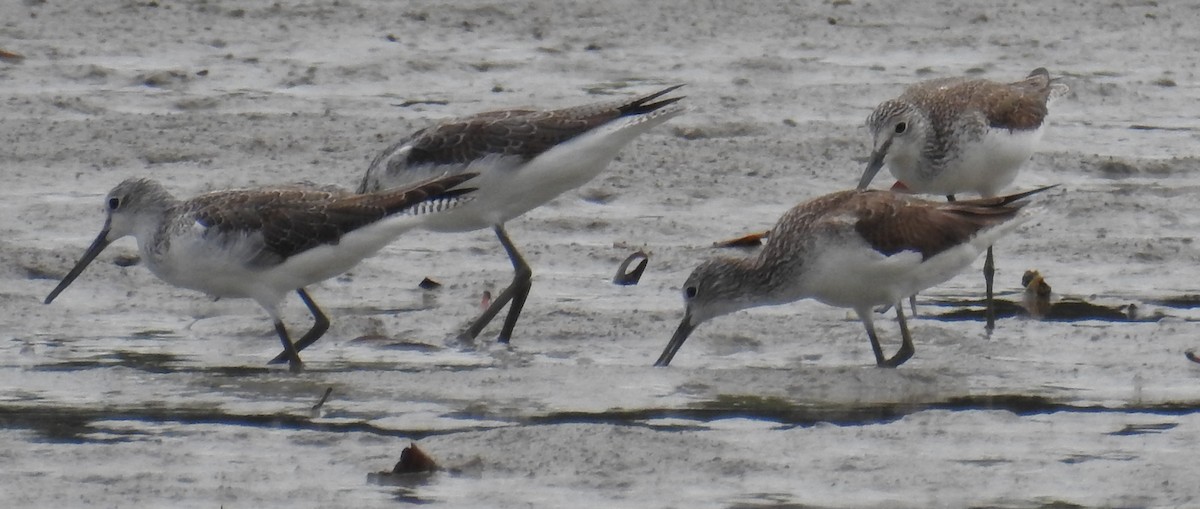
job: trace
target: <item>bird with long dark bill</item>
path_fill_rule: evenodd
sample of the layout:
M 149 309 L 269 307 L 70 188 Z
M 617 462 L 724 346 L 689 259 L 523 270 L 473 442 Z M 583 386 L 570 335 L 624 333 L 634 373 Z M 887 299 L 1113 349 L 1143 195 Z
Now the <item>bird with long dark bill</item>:
M 221 297 L 252 298 L 269 313 L 285 353 L 271 362 L 288 362 L 291 371 L 300 371 L 303 365 L 298 353 L 318 339 L 328 330 L 329 320 L 304 288 L 347 271 L 406 232 L 447 211 L 470 202 L 472 188 L 457 187 L 477 175 L 464 173 L 434 177 L 396 189 L 362 194 L 300 186 L 270 187 L 212 192 L 184 200 L 175 199 L 160 183 L 147 179 L 129 179 L 116 186 L 105 196 L 106 218 L 101 232 L 78 262 L 44 300 L 47 305 L 66 289 L 109 244 L 125 236 L 135 237 L 142 259 L 151 272 L 167 283 Z M 314 326 L 294 343 L 281 320 L 280 306 L 287 293 L 295 290 L 314 317 Z
M 778 305 L 811 298 L 829 305 L 853 309 L 865 326 L 878 367 L 897 367 L 909 359 L 915 350 L 899 300 L 948 280 L 963 270 L 996 239 L 1016 228 L 1027 215 L 1018 214 L 1028 197 L 1049 187 L 1007 196 L 950 202 L 934 202 L 888 191 L 862 190 L 835 192 L 798 205 L 784 214 L 770 232 L 770 240 L 756 256 L 745 258 L 719 257 L 700 264 L 688 277 L 683 288 L 685 315 L 655 365 L 667 367 L 692 332 L 702 323 L 716 317 L 752 307 Z M 885 357 L 873 324 L 873 307 L 893 304 L 901 328 L 902 344 L 896 355 Z
M 952 202 L 958 194 L 974 193 L 986 198 L 996 196 L 1013 183 L 1022 164 L 1029 160 L 1044 132 L 1050 104 L 1069 92 L 1069 87 L 1059 79 L 1052 79 L 1045 68 L 1037 68 L 1022 80 L 1010 83 L 998 82 L 983 79 L 945 78 L 930 80 L 912 85 L 899 96 L 880 103 L 866 120 L 875 145 L 857 187 L 865 190 L 885 163 L 898 182 L 895 187 L 906 192 L 944 195 Z M 989 245 L 983 271 L 986 289 L 986 329 L 990 331 L 996 326 L 993 287 L 995 268 L 993 249 Z
M 676 85 L 646 95 L 552 110 L 516 109 L 484 112 L 439 123 L 419 131 L 386 149 L 372 162 L 362 180 L 359 192 L 369 192 L 409 183 L 432 174 L 470 172 L 481 174 L 471 185 L 479 188 L 472 203 L 433 219 L 426 227 L 432 231 L 463 232 L 489 228 L 495 233 L 513 266 L 513 281 L 493 298 L 485 311 L 458 336 L 463 341 L 473 340 L 507 304 L 508 311 L 497 340 L 508 344 L 532 286 L 532 270 L 508 234 L 505 223 L 595 178 L 633 139 L 685 111 L 678 97 L 662 97 L 680 87 Z

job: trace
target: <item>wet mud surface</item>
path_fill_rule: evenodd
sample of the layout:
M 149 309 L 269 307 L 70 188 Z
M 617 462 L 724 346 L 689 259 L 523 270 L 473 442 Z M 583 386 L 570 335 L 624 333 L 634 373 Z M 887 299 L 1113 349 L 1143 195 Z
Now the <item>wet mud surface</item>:
M 192 2 L 11 2 L 0 5 L 0 437 L 0 489 L 12 507 L 389 507 L 419 504 L 443 507 L 1186 507 L 1200 505 L 1194 450 L 1200 435 L 1200 380 L 1198 310 L 1200 203 L 1200 104 L 1195 7 L 1185 3 L 985 4 L 934 1 L 790 3 L 399 2 L 345 0 L 330 4 L 207 0 Z M 492 326 L 473 344 L 453 339 L 509 279 L 511 266 L 490 231 L 446 235 L 415 231 L 345 275 L 309 289 L 333 322 L 327 336 L 304 351 L 304 374 L 265 364 L 280 347 L 265 313 L 248 301 L 213 299 L 163 284 L 141 265 L 129 240 L 112 245 L 52 306 L 41 302 L 101 228 L 103 195 L 130 176 L 155 177 L 179 197 L 222 188 L 306 181 L 354 188 L 373 157 L 402 136 L 437 120 L 498 108 L 566 106 L 641 93 L 680 83 L 692 110 L 632 142 L 598 178 L 506 226 L 534 270 L 533 290 L 510 346 L 496 345 Z M 797 202 L 855 185 L 871 148 L 863 122 L 873 107 L 917 80 L 964 75 L 1014 81 L 1038 66 L 1064 78 L 1073 91 L 1052 106 L 1046 136 L 1014 187 L 1061 186 L 1038 199 L 1036 218 L 996 245 L 1000 322 L 990 335 L 983 329 L 981 265 L 921 295 L 912 328 L 917 354 L 898 370 L 876 369 L 863 328 L 852 313 L 810 301 L 737 313 L 702 325 L 666 370 L 651 366 L 683 314 L 679 285 L 704 257 L 754 252 L 716 249 L 713 243 L 768 228 Z M 414 441 L 444 469 L 379 482 Z M 1036 268 L 1052 287 L 1042 319 L 1029 318 L 1021 274 Z M 890 313 L 875 317 L 886 350 L 896 349 L 900 335 Z M 300 301 L 287 301 L 283 320 L 299 331 L 311 322 Z M 616 273 L 635 274 L 636 284 L 612 284 Z

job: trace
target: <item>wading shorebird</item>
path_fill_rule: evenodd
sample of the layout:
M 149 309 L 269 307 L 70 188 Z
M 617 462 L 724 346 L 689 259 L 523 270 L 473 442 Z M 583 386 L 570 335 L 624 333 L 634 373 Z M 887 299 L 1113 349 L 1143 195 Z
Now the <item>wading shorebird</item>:
M 684 284 L 685 315 L 655 366 L 667 366 L 697 325 L 718 316 L 753 307 L 785 304 L 809 297 L 829 305 L 852 308 L 865 326 L 878 367 L 898 367 L 913 355 L 914 348 L 899 300 L 954 277 L 998 238 L 1016 228 L 1027 216 L 1018 216 L 1019 210 L 1029 202 L 1023 199 L 1048 188 L 1008 196 L 951 202 L 934 202 L 886 191 L 856 190 L 833 193 L 798 205 L 783 215 L 771 231 L 769 240 L 756 257 L 742 258 L 719 257 L 705 262 L 695 268 Z M 892 358 L 885 358 L 873 325 L 873 307 L 893 304 L 901 328 L 902 346 Z
M 979 79 L 948 78 L 926 81 L 910 86 L 898 97 L 881 103 L 866 120 L 874 142 L 874 149 L 857 189 L 865 189 L 885 163 L 904 189 L 917 193 L 945 195 L 951 201 L 960 193 L 976 193 L 983 197 L 994 197 L 1013 182 L 1021 165 L 1030 158 L 1043 133 L 1049 104 L 1070 91 L 1066 84 L 1051 79 L 1046 68 L 1037 68 L 1023 80 L 1013 83 L 1002 83 Z M 993 296 L 994 254 L 989 245 L 984 266 L 987 330 L 994 330 L 995 316 Z
M 620 150 L 641 134 L 687 110 L 679 102 L 683 97 L 659 98 L 679 88 L 680 84 L 641 97 L 552 110 L 508 110 L 487 112 L 443 122 L 421 130 L 385 150 L 371 164 L 359 187 L 361 193 L 405 184 L 432 174 L 472 171 L 481 174 L 471 185 L 478 188 L 471 202 L 430 220 L 423 227 L 438 232 L 463 232 L 492 227 L 515 269 L 512 282 L 492 300 L 485 311 L 458 338 L 472 341 L 506 304 L 510 307 L 497 341 L 508 344 L 531 287 L 532 271 L 504 229 L 505 223 L 593 179 L 615 158 Z
M 155 180 L 129 179 L 116 186 L 105 198 L 107 217 L 102 230 L 80 260 L 44 300 L 48 305 L 111 243 L 130 234 L 136 238 L 141 257 L 151 272 L 167 283 L 221 297 L 252 298 L 270 314 L 285 352 L 271 363 L 288 362 L 292 372 L 303 369 L 298 352 L 319 339 L 328 328 L 329 321 L 303 287 L 339 275 L 375 253 L 407 231 L 448 210 L 470 202 L 470 188 L 454 189 L 477 174 L 464 173 L 431 178 L 402 188 L 366 194 L 321 190 L 308 187 L 270 187 L 212 192 L 181 201 L 175 198 Z M 280 304 L 290 291 L 296 291 L 314 317 L 315 325 L 294 344 L 280 318 Z

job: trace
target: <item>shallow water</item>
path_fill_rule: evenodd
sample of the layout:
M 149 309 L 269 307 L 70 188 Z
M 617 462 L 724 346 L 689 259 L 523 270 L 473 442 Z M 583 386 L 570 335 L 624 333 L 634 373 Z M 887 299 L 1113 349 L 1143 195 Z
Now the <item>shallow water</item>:
M 1200 436 L 1200 366 L 1183 355 L 1199 346 L 1196 127 L 1200 115 L 1194 8 L 1177 3 L 998 6 L 916 0 L 903 7 L 858 2 L 710 4 L 341 1 L 333 5 L 230 1 L 198 2 L 7 3 L 0 6 L 0 47 L 25 58 L 0 61 L 0 310 L 0 491 L 13 507 L 140 506 L 384 507 L 421 503 L 449 507 L 1183 507 L 1200 505 L 1193 450 Z M 511 346 L 451 339 L 478 313 L 481 293 L 504 285 L 511 269 L 492 233 L 412 233 L 349 273 L 311 289 L 333 322 L 328 334 L 304 353 L 306 373 L 264 364 L 280 349 L 265 313 L 247 301 L 211 299 L 166 285 L 126 258 L 136 251 L 128 239 L 111 246 L 51 307 L 40 303 L 100 229 L 103 193 L 127 176 L 153 176 L 181 196 L 219 188 L 306 180 L 353 187 L 377 151 L 432 120 L 503 107 L 568 105 L 646 91 L 681 82 L 692 111 L 639 138 L 595 181 L 509 224 L 508 229 L 535 269 L 534 287 Z M 767 228 L 794 203 L 855 184 L 870 148 L 863 121 L 874 105 L 920 79 L 967 74 L 1014 81 L 1040 65 L 1066 78 L 1074 91 L 1054 105 L 1042 148 L 1021 172 L 1018 188 L 1063 183 L 1038 202 L 1039 216 L 996 246 L 1002 319 L 990 338 L 980 322 L 980 266 L 921 296 L 913 327 L 917 355 L 898 370 L 876 370 L 863 329 L 852 313 L 811 302 L 740 312 L 701 326 L 667 369 L 651 367 L 683 313 L 677 287 L 700 259 L 718 254 L 711 243 Z M 1046 276 L 1061 312 L 1041 322 L 1019 316 L 1020 276 L 1033 267 Z M 439 473 L 379 481 L 413 440 L 447 469 Z M 648 268 L 636 287 L 610 284 L 620 262 L 639 248 L 649 254 Z M 288 327 L 303 330 L 309 317 L 294 299 L 285 306 Z M 886 349 L 898 347 L 898 327 L 878 318 Z M 417 288 L 425 276 L 445 284 L 435 292 Z

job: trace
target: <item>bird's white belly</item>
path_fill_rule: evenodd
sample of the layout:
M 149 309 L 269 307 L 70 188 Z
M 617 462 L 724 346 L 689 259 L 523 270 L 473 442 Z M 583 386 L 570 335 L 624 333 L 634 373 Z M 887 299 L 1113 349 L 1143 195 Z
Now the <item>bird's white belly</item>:
M 443 232 L 463 232 L 486 228 L 509 221 L 552 200 L 558 196 L 589 181 L 602 171 L 612 157 L 605 160 L 589 162 L 586 167 L 577 163 L 575 167 L 550 166 L 539 157 L 518 168 L 488 170 L 464 185 L 478 189 L 470 195 L 470 201 L 445 212 L 431 215 L 424 225 L 426 229 Z
M 293 255 L 276 264 L 256 264 L 252 262 L 263 248 L 262 238 L 255 234 L 220 239 L 216 236 L 203 236 L 204 228 L 198 224 L 193 230 L 173 236 L 168 251 L 160 254 L 142 253 L 150 269 L 163 280 L 174 285 L 199 291 L 218 297 L 252 297 L 264 305 L 288 292 L 328 279 L 348 271 L 364 259 L 373 255 L 404 232 L 415 227 L 433 215 L 412 216 L 401 213 L 344 234 L 337 244 L 323 244 Z
M 978 140 L 962 144 L 956 157 L 949 160 L 941 172 L 934 174 L 925 173 L 916 168 L 915 162 L 898 161 L 892 165 L 894 175 L 914 192 L 944 195 L 974 193 L 984 196 L 996 196 L 1014 181 L 1021 165 L 1031 157 L 1044 129 L 1040 128 L 1027 131 L 1010 131 L 1006 129 L 990 129 Z
M 256 272 L 246 268 L 244 260 L 251 255 L 228 250 L 196 236 L 174 236 L 170 248 L 164 253 L 159 254 L 142 252 L 143 258 L 152 272 L 166 282 L 176 286 L 202 292 L 215 297 L 251 297 L 250 286 L 260 277 Z
M 846 246 L 829 249 L 813 262 L 803 284 L 809 297 L 829 305 L 859 309 L 870 307 L 895 304 L 904 298 L 951 279 L 971 264 L 986 247 L 988 240 L 980 238 L 954 247 L 926 260 L 917 251 L 903 251 L 887 256 L 872 249 L 864 243 L 860 246 Z
M 609 123 L 551 148 L 523 165 L 513 166 L 495 157 L 485 158 L 470 166 L 466 171 L 477 171 L 481 174 L 463 185 L 479 189 L 471 195 L 471 202 L 430 218 L 423 227 L 436 231 L 470 231 L 504 223 L 548 202 L 567 191 L 580 187 L 595 178 L 617 156 L 621 149 L 642 133 L 683 111 L 672 110 L 653 116 L 630 117 Z
M 830 249 L 817 259 L 807 271 L 804 284 L 810 297 L 825 304 L 842 307 L 857 308 L 893 304 L 905 296 L 905 292 L 911 285 L 906 280 L 905 274 L 920 263 L 920 253 L 902 252 L 888 258 L 864 245 L 860 248 L 848 247 Z

